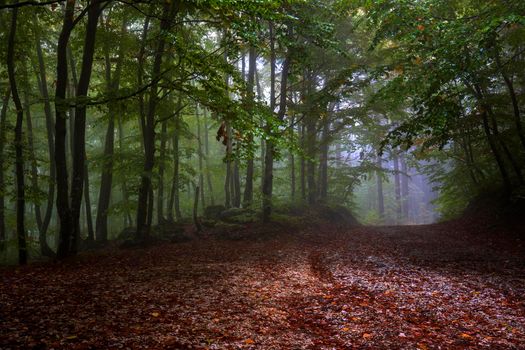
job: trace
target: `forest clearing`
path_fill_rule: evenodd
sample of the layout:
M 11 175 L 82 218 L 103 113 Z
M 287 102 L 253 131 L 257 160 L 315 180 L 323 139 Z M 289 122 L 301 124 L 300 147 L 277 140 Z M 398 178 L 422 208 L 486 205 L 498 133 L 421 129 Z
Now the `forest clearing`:
M 0 0 L 0 349 L 525 349 L 525 0 Z
M 465 231 L 462 224 L 395 227 L 344 227 L 324 223 L 311 228 L 265 227 L 258 225 L 245 228 L 251 234 L 234 240 L 210 234 L 188 242 L 158 245 L 139 249 L 86 253 L 71 261 L 39 264 L 14 270 L 0 271 L 2 282 L 0 294 L 2 329 L 0 333 L 0 348 L 57 349 L 375 349 L 521 349 L 525 343 L 525 257 L 522 241 L 506 237 L 495 238 L 490 233 Z

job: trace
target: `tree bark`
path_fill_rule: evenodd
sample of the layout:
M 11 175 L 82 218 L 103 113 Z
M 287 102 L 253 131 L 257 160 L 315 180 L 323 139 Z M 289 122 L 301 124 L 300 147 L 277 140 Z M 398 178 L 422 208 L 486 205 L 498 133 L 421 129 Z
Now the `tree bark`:
M 75 254 L 77 250 L 78 241 L 80 238 L 80 218 L 82 198 L 84 193 L 85 173 L 86 164 L 85 159 L 85 154 L 86 110 L 86 104 L 81 101 L 87 97 L 91 77 L 96 38 L 97 26 L 100 13 L 100 8 L 101 0 L 92 0 L 93 2 L 88 5 L 86 31 L 84 42 L 81 70 L 76 91 L 75 115 L 73 149 L 73 159 L 71 189 L 71 212 L 72 222 L 71 226 L 72 230 L 70 253 Z
M 34 189 L 39 191 L 38 172 L 37 158 L 35 153 L 34 142 L 33 125 L 29 97 L 30 93 L 29 88 L 30 90 L 26 66 L 24 67 L 24 71 L 26 78 L 24 93 L 24 108 L 26 115 L 27 139 L 28 153 L 30 158 L 31 174 L 31 185 Z M 44 229 L 44 219 L 42 215 L 40 203 L 37 199 L 34 203 L 35 214 L 35 218 L 39 232 L 39 240 L 40 250 L 42 255 L 51 257 L 54 255 L 47 242 L 46 232 Z
M 194 201 L 193 210 L 193 219 L 196 229 L 197 233 L 198 232 L 202 231 L 202 227 L 200 222 L 198 218 L 198 211 L 199 199 L 199 195 L 200 191 L 199 186 L 196 186 L 195 189 Z
M 167 122 L 166 120 L 162 122 L 161 129 L 160 140 L 159 165 L 159 171 L 157 201 L 157 222 L 159 225 L 163 223 L 165 219 L 164 216 L 164 180 L 165 168 L 166 148 L 167 126 Z
M 174 221 L 173 213 L 175 210 L 175 218 L 178 222 L 182 219 L 182 215 L 180 209 L 180 177 L 179 170 L 180 166 L 179 155 L 179 127 L 180 113 L 175 116 L 175 129 L 172 140 L 173 144 L 173 175 L 171 192 L 170 197 L 170 201 L 168 207 L 168 217 L 170 221 Z M 181 103 L 181 97 L 179 97 L 178 108 L 179 110 Z
M 245 104 L 250 114 L 253 113 L 254 103 L 254 93 L 255 73 L 256 59 L 257 55 L 255 49 L 252 45 L 249 50 L 249 62 L 247 82 L 247 89 L 246 100 Z M 254 156 L 253 152 L 249 152 L 247 165 L 246 176 L 245 188 L 243 200 L 243 207 L 251 207 L 253 200 L 253 188 L 254 166 Z M 248 140 L 251 142 L 254 140 Z
M 401 189 L 402 211 L 403 220 L 407 220 L 409 215 L 409 186 L 407 172 L 408 170 L 404 155 L 400 153 L 399 158 L 401 169 Z
M 74 25 L 73 20 L 75 4 L 74 0 L 66 2 L 63 24 L 57 46 L 57 68 L 55 98 L 55 164 L 56 168 L 57 202 L 57 208 L 60 224 L 59 239 L 57 253 L 57 257 L 60 259 L 67 257 L 70 251 L 72 224 L 71 210 L 69 204 L 69 193 L 66 144 L 67 114 L 66 92 L 68 81 L 67 47 L 70 35 Z
M 325 117 L 322 122 L 322 136 L 320 144 L 319 171 L 319 180 L 318 189 L 319 199 L 325 203 L 328 198 L 328 162 L 329 140 L 329 121 L 328 117 Z
M 211 176 L 210 163 L 209 159 L 210 155 L 209 148 L 208 122 L 207 110 L 205 108 L 203 112 L 204 126 L 204 138 L 205 158 L 206 176 L 211 205 L 215 205 L 215 201 Z
M 2 102 L 2 108 L 0 112 L 0 250 L 3 250 L 5 241 L 7 239 L 5 217 L 5 185 L 4 162 L 4 151 L 6 139 L 5 134 L 6 128 L 6 124 L 7 110 L 10 98 L 11 92 L 10 88 L 8 87 L 3 97 Z
M 273 185 L 273 159 L 275 151 L 275 146 L 270 137 L 266 143 L 266 148 L 264 165 L 263 188 L 263 222 L 269 222 L 271 217 L 272 207 Z M 287 54 L 283 63 L 281 77 L 279 111 L 277 116 L 279 121 L 283 121 L 286 111 L 287 94 L 288 84 L 288 76 L 290 65 L 290 56 Z M 275 108 L 275 86 L 275 49 L 273 45 L 273 34 L 271 37 L 271 71 L 273 75 L 271 93 L 271 103 L 270 108 L 272 112 Z M 267 132 L 271 133 L 271 125 L 267 125 Z
M 146 119 L 143 123 L 143 127 L 145 157 L 139 192 L 137 215 L 137 228 L 136 233 L 137 239 L 142 240 L 146 238 L 149 234 L 149 227 L 147 224 L 147 218 L 152 217 L 152 213 L 147 210 L 152 208 L 153 205 L 147 206 L 148 196 L 152 205 L 153 200 L 151 192 L 151 181 L 155 160 L 155 115 L 158 102 L 158 79 L 160 78 L 162 58 L 164 54 L 165 44 L 165 37 L 161 34 L 157 43 L 154 56 L 154 61 L 152 69 L 152 79 L 156 79 L 151 84 L 149 98 L 148 109 L 146 115 Z M 160 33 L 164 33 L 169 28 L 174 8 L 174 2 L 165 1 L 163 5 L 163 9 L 160 24 Z
M 399 158 L 397 150 L 394 149 L 392 154 L 393 158 L 394 168 L 394 186 L 395 192 L 396 214 L 396 223 L 399 224 L 402 216 L 401 193 L 400 171 L 399 164 Z
M 383 188 L 383 183 L 381 175 L 382 164 L 382 160 L 380 155 L 377 155 L 376 165 L 377 167 L 376 176 L 377 194 L 378 208 L 377 206 L 379 217 L 381 222 L 383 222 L 385 217 L 384 197 Z
M 502 65 L 500 60 L 499 53 L 496 53 L 496 62 L 498 66 L 499 71 L 502 76 L 506 86 L 512 103 L 514 120 L 517 134 L 519 138 L 523 149 L 525 150 L 525 135 L 521 119 L 521 115 L 518 98 L 516 93 L 512 79 L 508 75 L 505 71 Z
M 205 202 L 204 183 L 204 176 L 203 159 L 204 155 L 203 154 L 203 150 L 201 138 L 201 127 L 199 113 L 199 108 L 197 103 L 195 107 L 197 112 L 195 113 L 197 128 L 198 156 L 199 178 L 199 185 L 201 200 L 201 204 L 203 212 L 206 206 Z
M 83 187 L 84 195 L 84 201 L 85 211 L 87 230 L 87 240 L 92 243 L 95 239 L 95 235 L 92 215 L 91 208 L 92 208 L 91 203 L 90 189 L 89 180 L 89 174 L 88 161 L 86 160 L 84 168 L 84 189 Z M 86 159 L 88 158 L 85 156 Z
M 108 124 L 105 138 L 103 162 L 100 187 L 98 199 L 96 222 L 96 240 L 102 242 L 106 242 L 108 238 L 108 227 L 107 223 L 112 189 L 114 148 L 115 118 L 120 112 L 114 102 L 110 101 L 108 104 Z M 112 77 L 110 54 L 110 45 L 107 40 L 104 46 L 106 92 L 110 97 L 117 92 L 120 86 L 120 79 L 124 52 L 122 42 L 118 51 L 118 58 L 113 76 Z M 121 35 L 125 34 L 127 21 L 124 18 L 121 30 Z
M 37 17 L 35 13 L 33 20 L 35 24 L 36 48 L 38 63 L 38 72 L 37 77 L 42 97 L 44 100 L 44 111 L 46 123 L 47 142 L 49 158 L 49 175 L 46 210 L 42 222 L 42 226 L 40 230 L 40 234 L 42 237 L 46 237 L 48 228 L 51 220 L 54 207 L 55 189 L 55 179 L 56 173 L 55 169 L 54 134 L 54 123 L 47 83 L 47 74 L 42 50 L 42 46 L 39 34 L 40 29 L 37 25 Z M 47 244 L 42 248 L 47 249 L 41 253 L 46 256 L 51 256 L 55 253 L 50 249 L 46 250 L 50 247 Z
M 15 160 L 16 186 L 16 228 L 18 244 L 19 258 L 19 264 L 23 265 L 27 263 L 27 254 L 25 224 L 25 200 L 24 177 L 23 137 L 23 130 L 22 132 L 24 114 L 23 107 L 18 93 L 18 89 L 15 74 L 15 60 L 14 53 L 18 13 L 18 9 L 14 8 L 12 11 L 11 25 L 8 39 L 7 60 L 7 65 L 8 75 L 12 98 L 16 108 L 16 123 L 14 132 Z

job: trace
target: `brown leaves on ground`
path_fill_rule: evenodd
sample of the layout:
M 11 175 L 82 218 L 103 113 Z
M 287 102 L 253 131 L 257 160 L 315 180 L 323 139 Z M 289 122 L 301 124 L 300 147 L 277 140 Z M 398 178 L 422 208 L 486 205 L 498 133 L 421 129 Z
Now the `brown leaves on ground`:
M 152 247 L 148 249 L 87 254 L 66 263 L 50 263 L 0 270 L 0 349 L 102 349 L 226 349 L 358 349 L 517 349 L 525 345 L 525 273 L 523 248 L 517 240 L 488 238 L 457 231 L 452 226 L 437 226 L 341 229 L 326 227 L 321 231 L 282 232 L 281 236 L 259 240 L 230 241 L 208 238 L 186 243 Z

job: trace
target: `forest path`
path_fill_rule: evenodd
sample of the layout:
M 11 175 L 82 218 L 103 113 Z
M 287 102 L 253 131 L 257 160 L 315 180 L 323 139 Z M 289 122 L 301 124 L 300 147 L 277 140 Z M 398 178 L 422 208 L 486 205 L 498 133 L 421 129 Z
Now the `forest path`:
M 362 227 L 351 229 L 332 227 L 318 227 L 237 241 L 210 238 L 133 250 L 110 251 L 85 254 L 64 263 L 50 263 L 0 270 L 0 348 L 71 349 L 109 348 L 180 349 L 258 348 L 263 349 L 348 349 L 359 348 L 382 349 L 465 349 L 520 349 L 525 343 L 525 255 L 520 241 L 485 237 L 449 226 L 430 225 L 403 227 Z

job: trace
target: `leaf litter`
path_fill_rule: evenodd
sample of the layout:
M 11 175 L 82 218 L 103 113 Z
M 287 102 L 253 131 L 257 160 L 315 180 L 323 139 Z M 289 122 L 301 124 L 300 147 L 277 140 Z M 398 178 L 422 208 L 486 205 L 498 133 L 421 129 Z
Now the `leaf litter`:
M 525 257 L 521 240 L 515 238 L 486 236 L 449 225 L 402 227 L 361 227 L 350 229 L 328 225 L 287 231 L 262 240 L 255 232 L 250 239 L 231 241 L 210 236 L 184 243 L 161 245 L 135 250 L 111 250 L 85 254 L 63 263 L 44 263 L 0 270 L 0 348 L 7 349 L 368 349 L 521 349 L 525 343 Z

